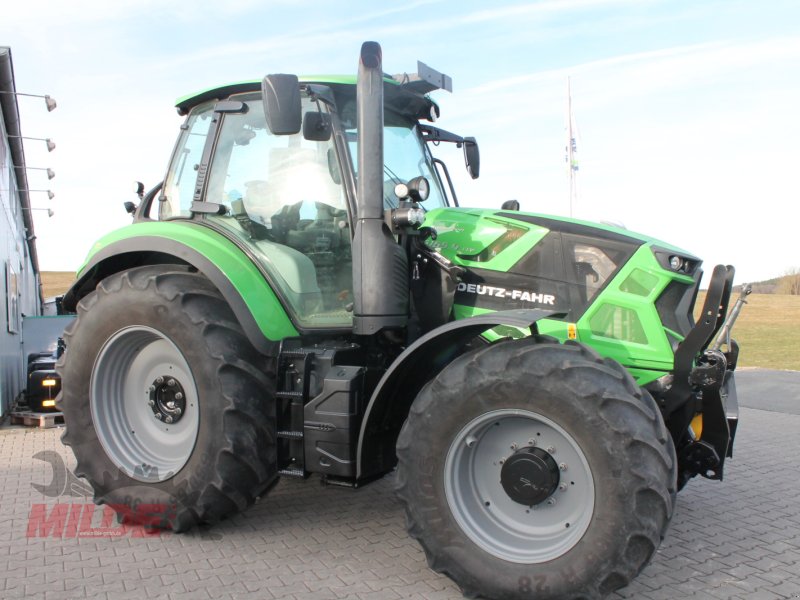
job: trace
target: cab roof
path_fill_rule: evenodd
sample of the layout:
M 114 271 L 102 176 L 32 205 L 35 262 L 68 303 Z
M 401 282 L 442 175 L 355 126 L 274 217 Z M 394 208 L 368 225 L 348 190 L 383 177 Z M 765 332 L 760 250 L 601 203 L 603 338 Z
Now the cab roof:
M 438 117 L 439 109 L 437 104 L 425 94 L 421 94 L 410 86 L 401 83 L 389 76 L 384 75 L 385 91 L 385 101 L 388 106 L 401 113 L 419 119 L 430 119 L 431 111 L 435 110 Z M 185 115 L 193 108 L 198 105 L 211 100 L 220 100 L 236 93 L 256 92 L 261 90 L 261 79 L 236 82 L 199 91 L 179 98 L 176 102 L 176 107 L 180 115 Z M 306 75 L 297 77 L 301 84 L 317 84 L 329 86 L 336 92 L 349 92 L 355 95 L 356 75 Z

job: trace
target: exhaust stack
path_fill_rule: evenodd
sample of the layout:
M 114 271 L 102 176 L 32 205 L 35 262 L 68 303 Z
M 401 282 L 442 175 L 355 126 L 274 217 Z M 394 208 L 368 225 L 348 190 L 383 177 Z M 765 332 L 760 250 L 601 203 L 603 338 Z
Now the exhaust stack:
M 384 222 L 384 208 L 383 203 L 384 185 L 383 135 L 384 89 L 381 48 L 377 42 L 365 42 L 361 49 L 357 83 L 358 168 L 357 199 L 358 214 L 355 225 L 353 244 L 354 332 L 359 335 L 371 335 L 383 329 L 397 329 L 405 326 L 408 318 L 408 262 L 406 254 Z

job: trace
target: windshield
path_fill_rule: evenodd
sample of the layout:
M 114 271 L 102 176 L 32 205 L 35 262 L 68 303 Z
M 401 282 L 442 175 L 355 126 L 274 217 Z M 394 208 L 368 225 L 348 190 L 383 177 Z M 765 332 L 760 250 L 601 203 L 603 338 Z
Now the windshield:
M 433 169 L 432 158 L 414 122 L 387 110 L 384 117 L 384 208 L 396 208 L 399 201 L 393 190 L 398 183 L 406 183 L 417 176 L 424 176 L 430 184 L 430 193 L 428 199 L 421 204 L 427 211 L 448 205 L 438 176 Z M 358 175 L 357 154 L 357 132 L 354 124 L 346 123 L 347 138 L 350 146 L 350 153 L 353 158 L 355 174 Z
M 260 94 L 246 94 L 230 97 L 244 103 L 247 109 L 243 112 L 225 114 L 222 119 L 209 172 L 206 199 L 226 207 L 225 215 L 208 214 L 205 218 L 232 233 L 248 247 L 271 277 L 273 285 L 300 326 L 309 328 L 348 327 L 352 325 L 352 312 L 347 308 L 352 302 L 352 261 L 346 199 L 332 137 L 308 139 L 302 131 L 292 135 L 274 135 L 268 129 Z M 325 105 L 302 97 L 302 116 L 306 123 L 331 122 Z

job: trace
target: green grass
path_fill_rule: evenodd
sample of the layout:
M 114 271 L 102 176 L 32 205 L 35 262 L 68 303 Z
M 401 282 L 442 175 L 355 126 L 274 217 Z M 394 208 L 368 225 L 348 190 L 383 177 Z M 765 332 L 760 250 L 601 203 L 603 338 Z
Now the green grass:
M 786 370 L 800 370 L 800 296 L 777 294 L 751 294 L 734 327 L 732 336 L 739 344 L 740 348 L 739 367 L 756 367 Z M 700 294 L 696 306 L 702 306 L 704 294 Z M 733 294 L 731 300 L 731 309 L 735 299 L 739 295 Z
M 46 298 L 64 294 L 75 280 L 75 272 L 70 272 L 41 271 L 40 274 L 43 292 L 43 296 Z

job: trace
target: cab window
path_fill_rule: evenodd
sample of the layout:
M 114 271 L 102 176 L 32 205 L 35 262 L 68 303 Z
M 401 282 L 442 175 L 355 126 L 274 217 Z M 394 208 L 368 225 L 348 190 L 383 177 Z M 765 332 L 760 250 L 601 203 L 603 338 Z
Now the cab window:
M 194 193 L 198 170 L 210 125 L 214 116 L 213 109 L 215 103 L 209 103 L 193 109 L 182 128 L 182 131 L 175 149 L 165 181 L 159 209 L 159 218 L 163 220 L 175 217 L 190 217 L 190 208 Z

